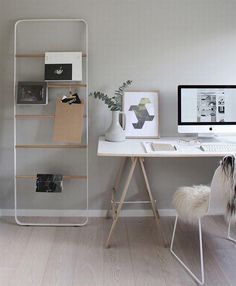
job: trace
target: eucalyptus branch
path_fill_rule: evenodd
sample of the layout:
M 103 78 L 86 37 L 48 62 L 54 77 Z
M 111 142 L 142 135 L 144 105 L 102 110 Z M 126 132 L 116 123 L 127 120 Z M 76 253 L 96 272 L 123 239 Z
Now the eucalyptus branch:
M 111 111 L 118 111 L 122 109 L 122 100 L 124 93 L 125 89 L 126 89 L 132 84 L 132 80 L 128 80 L 121 85 L 115 92 L 115 96 L 111 97 L 108 96 L 108 95 L 98 91 L 98 92 L 96 91 L 92 93 L 88 94 L 96 99 L 102 100 L 108 107 Z

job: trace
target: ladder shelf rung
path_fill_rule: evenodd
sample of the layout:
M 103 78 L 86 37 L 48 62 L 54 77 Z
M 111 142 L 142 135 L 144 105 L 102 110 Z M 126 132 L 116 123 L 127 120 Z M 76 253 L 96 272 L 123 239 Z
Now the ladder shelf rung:
M 19 120 L 30 119 L 54 119 L 55 117 L 56 116 L 52 114 L 44 115 L 34 114 L 36 115 L 31 114 L 27 115 L 19 114 L 14 116 L 16 117 L 15 118 Z M 87 116 L 85 115 L 82 117 L 86 118 Z
M 15 118 L 18 119 L 51 119 L 55 117 L 55 115 L 51 115 L 47 114 L 49 115 L 15 115 Z
M 81 145 L 63 144 L 65 145 L 60 144 L 62 145 L 45 144 L 19 144 L 14 147 L 16 148 L 87 148 L 87 145 L 79 144 Z
M 70 180 L 77 179 L 82 180 L 87 179 L 87 176 L 71 175 L 66 175 L 62 177 L 64 178 L 62 179 Z M 18 175 L 17 174 L 16 179 L 36 179 L 37 177 L 38 176 L 30 175 Z
M 70 88 L 83 87 L 87 87 L 87 84 L 79 83 L 73 83 L 67 82 L 69 83 L 48 83 L 48 88 Z
M 16 54 L 15 57 L 18 58 L 45 58 L 45 54 L 43 53 L 34 53 L 36 54 L 32 53 L 26 54 L 28 53 L 24 54 Z M 83 58 L 87 57 L 87 55 L 83 53 L 82 56 Z

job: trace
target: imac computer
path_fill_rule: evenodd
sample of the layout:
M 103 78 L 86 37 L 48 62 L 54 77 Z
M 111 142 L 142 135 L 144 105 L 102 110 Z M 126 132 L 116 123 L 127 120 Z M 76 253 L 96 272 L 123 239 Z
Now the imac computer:
M 200 137 L 210 137 L 218 134 L 229 133 L 236 133 L 236 85 L 180 85 L 178 88 L 178 133 L 198 133 Z

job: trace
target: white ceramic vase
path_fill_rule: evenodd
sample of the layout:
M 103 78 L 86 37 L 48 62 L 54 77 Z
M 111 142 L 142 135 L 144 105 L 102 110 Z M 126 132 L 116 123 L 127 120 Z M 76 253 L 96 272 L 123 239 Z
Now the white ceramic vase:
M 125 128 L 122 128 L 119 121 L 119 115 L 124 113 L 120 111 L 112 111 L 112 121 L 110 126 L 106 132 L 105 134 L 105 138 L 107 141 L 116 142 L 124 141 L 125 139 Z

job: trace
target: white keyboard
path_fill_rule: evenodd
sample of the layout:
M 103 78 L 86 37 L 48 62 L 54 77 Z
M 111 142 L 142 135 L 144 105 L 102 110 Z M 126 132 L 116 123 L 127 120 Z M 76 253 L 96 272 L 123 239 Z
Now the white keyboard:
M 236 153 L 236 144 L 205 144 L 201 145 L 200 149 L 203 151 L 208 152 L 223 152 L 230 153 L 228 152 Z

